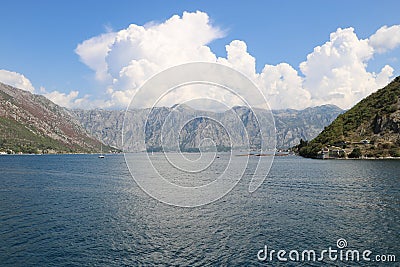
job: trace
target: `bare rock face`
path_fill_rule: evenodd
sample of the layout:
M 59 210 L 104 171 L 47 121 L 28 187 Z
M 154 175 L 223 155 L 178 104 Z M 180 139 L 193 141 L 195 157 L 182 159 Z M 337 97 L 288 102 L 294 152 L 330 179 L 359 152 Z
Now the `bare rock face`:
M 32 146 L 38 149 L 44 150 L 48 149 L 60 152 L 86 152 L 99 151 L 100 145 L 99 140 L 110 146 L 123 149 L 122 131 L 125 117 L 127 129 L 123 137 L 129 151 L 159 150 L 158 149 L 191 151 L 200 147 L 215 146 L 223 150 L 228 149 L 233 146 L 239 148 L 249 146 L 256 149 L 260 147 L 262 139 L 270 143 L 274 142 L 278 148 L 287 148 L 296 145 L 301 139 L 308 140 L 312 139 L 342 111 L 335 106 L 322 106 L 298 111 L 289 109 L 273 111 L 273 121 L 270 112 L 263 110 L 254 110 L 244 107 L 236 107 L 221 113 L 196 110 L 184 105 L 147 109 L 132 110 L 128 112 L 117 110 L 69 110 L 55 104 L 43 96 L 37 95 L 0 83 L 0 145 L 9 147 L 18 143 L 22 146 Z M 377 120 L 377 128 L 382 123 L 390 123 L 394 129 L 399 129 L 399 117 L 390 117 L 388 122 Z
M 223 150 L 232 146 L 240 148 L 249 145 L 253 148 L 259 147 L 261 142 L 261 131 L 271 140 L 275 137 L 275 133 L 270 130 L 276 127 L 276 147 L 281 148 L 289 148 L 299 143 L 300 139 L 309 140 L 316 136 L 343 111 L 338 107 L 331 105 L 309 108 L 300 111 L 289 109 L 272 111 L 275 125 L 271 125 L 270 112 L 263 110 L 256 110 L 257 115 L 247 107 L 238 107 L 219 113 L 196 110 L 182 104 L 179 108 L 173 107 L 162 107 L 151 109 L 130 110 L 126 115 L 124 139 L 124 143 L 129 143 L 128 151 L 142 151 L 146 150 L 157 151 L 161 149 L 191 151 L 213 144 Z M 87 131 L 97 138 L 109 145 L 122 149 L 122 134 L 125 112 L 116 110 L 73 110 L 71 111 Z
M 292 147 L 300 143 L 300 140 L 311 140 L 315 137 L 340 114 L 345 111 L 333 105 L 322 105 L 324 106 L 312 107 L 301 110 L 295 110 L 289 109 L 273 111 L 277 133 L 277 147 L 283 148 Z
M 391 130 L 395 133 L 400 133 L 400 110 L 398 110 L 390 115 L 390 126 L 389 126 Z
M 394 133 L 399 133 L 400 125 L 400 110 L 397 110 L 396 112 L 389 114 L 382 115 L 378 114 L 375 117 L 373 121 L 373 126 L 372 124 L 374 134 L 378 134 L 384 131 L 385 130 L 391 131 Z

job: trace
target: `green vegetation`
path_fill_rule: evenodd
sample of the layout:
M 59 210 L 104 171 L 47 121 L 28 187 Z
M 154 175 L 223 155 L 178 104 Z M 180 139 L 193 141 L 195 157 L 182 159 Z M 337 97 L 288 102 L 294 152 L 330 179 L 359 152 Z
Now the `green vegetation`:
M 200 149 L 198 148 L 185 148 L 181 147 L 181 152 L 194 153 L 200 153 Z
M 11 154 L 18 153 L 86 153 L 96 152 L 100 151 L 101 146 L 100 142 L 89 136 L 81 126 L 76 123 L 74 119 L 68 111 L 52 102 L 43 96 L 39 95 L 35 95 L 17 88 L 4 84 L 0 82 L 0 154 L 7 153 Z M 105 151 L 115 150 L 110 147 L 104 146 Z
M 220 152 L 229 152 L 233 149 L 231 147 L 219 145 L 218 147 L 217 145 L 217 151 Z
M 150 146 L 146 148 L 146 151 L 149 152 L 161 152 L 163 151 L 163 147 L 159 146 Z
M 400 143 L 398 118 L 400 117 L 400 102 L 399 98 L 400 94 L 400 77 L 397 77 L 393 82 L 362 100 L 352 108 L 343 114 L 340 115 L 315 138 L 309 142 L 301 140 L 300 144 L 295 147 L 301 156 L 315 158 L 322 148 L 328 148 L 332 147 L 344 149 L 349 156 L 357 158 L 362 156 L 377 157 L 384 157 L 389 156 L 398 157 L 400 153 L 399 151 Z
M 10 153 L 28 153 L 32 154 L 43 153 L 55 152 L 60 153 L 72 153 L 78 151 L 79 148 L 67 146 L 67 145 L 43 135 L 39 132 L 34 127 L 20 123 L 12 119 L 0 117 L 0 151 Z
M 301 139 L 300 143 L 297 147 L 298 151 L 301 156 L 308 157 L 316 158 L 319 151 L 321 151 L 322 147 L 323 147 L 322 144 L 318 143 L 314 143 L 306 141 L 305 141 Z
M 395 157 L 400 157 L 400 148 L 391 148 L 389 151 L 390 156 Z
M 347 156 L 350 158 L 360 158 L 362 156 L 361 149 L 357 147 L 355 148 L 354 148 L 352 152 Z

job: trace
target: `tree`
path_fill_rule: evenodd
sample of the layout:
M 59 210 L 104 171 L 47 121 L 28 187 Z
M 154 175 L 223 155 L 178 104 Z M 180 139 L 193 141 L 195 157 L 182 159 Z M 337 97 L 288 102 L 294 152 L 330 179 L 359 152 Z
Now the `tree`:
M 308 141 L 306 140 L 300 139 L 300 143 L 296 146 L 295 147 L 299 152 L 304 146 L 305 148 L 308 144 Z
M 347 156 L 350 158 L 360 158 L 362 155 L 360 148 L 356 147 L 357 148 L 354 148 L 352 152 Z

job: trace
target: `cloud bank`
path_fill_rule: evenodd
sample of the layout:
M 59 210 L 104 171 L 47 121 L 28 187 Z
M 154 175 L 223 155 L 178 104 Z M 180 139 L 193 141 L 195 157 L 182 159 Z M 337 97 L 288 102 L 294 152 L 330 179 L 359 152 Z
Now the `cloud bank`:
M 338 29 L 330 35 L 329 40 L 313 49 L 307 56 L 305 61 L 294 67 L 284 62 L 276 65 L 267 65 L 258 73 L 256 69 L 256 58 L 247 51 L 247 44 L 241 40 L 232 40 L 226 47 L 226 57 L 217 57 L 209 47 L 210 43 L 226 35 L 224 31 L 212 24 L 207 13 L 197 11 L 192 13 L 184 12 L 182 16 L 175 15 L 160 24 L 152 22 L 142 26 L 133 24 L 122 30 L 107 33 L 88 39 L 77 45 L 75 51 L 83 63 L 93 70 L 95 79 L 105 88 L 98 94 L 107 97 L 99 99 L 94 96 L 85 96 L 79 99 L 79 92 L 62 93 L 57 91 L 45 94 L 50 99 L 63 106 L 76 107 L 124 108 L 130 103 L 131 99 L 143 82 L 162 70 L 172 66 L 195 61 L 220 63 L 231 67 L 248 76 L 262 91 L 273 109 L 290 108 L 300 109 L 321 104 L 333 104 L 346 109 L 371 93 L 384 86 L 393 78 L 393 68 L 387 64 L 378 73 L 367 71 L 368 63 L 377 54 L 386 53 L 400 46 L 400 25 L 383 26 L 367 39 L 359 39 L 353 28 Z M 149 98 L 160 93 L 155 88 L 148 92 Z M 193 94 L 188 97 L 196 97 L 196 90 L 187 90 Z M 26 88 L 33 91 L 32 85 L 28 82 Z M 174 104 L 172 98 L 170 105 Z
M 294 108 L 299 109 L 320 104 L 334 104 L 344 108 L 349 108 L 364 97 L 387 84 L 393 76 L 393 68 L 387 65 L 377 73 L 367 71 L 368 63 L 376 53 L 384 53 L 400 45 L 400 25 L 390 27 L 384 26 L 368 39 L 359 39 L 353 28 L 339 29 L 330 35 L 329 41 L 315 48 L 299 66 L 300 73 L 293 67 L 286 63 L 265 66 L 260 73 L 256 73 L 256 58 L 247 52 L 247 46 L 244 41 L 234 40 L 226 46 L 227 58 L 216 56 L 207 45 L 214 40 L 224 36 L 224 32 L 211 24 L 208 15 L 202 12 L 189 13 L 185 12 L 181 17 L 175 15 L 163 23 L 140 26 L 133 24 L 123 30 L 94 37 L 78 45 L 76 52 L 84 63 L 94 70 L 99 81 L 108 81 L 109 100 L 105 102 L 105 106 L 127 106 L 135 92 L 145 80 L 160 71 L 171 66 L 193 61 L 215 62 L 227 65 L 240 71 L 256 83 L 266 96 L 272 108 Z
M 34 92 L 35 89 L 29 79 L 28 79 L 23 75 L 19 73 L 6 70 L 0 70 L 0 82 L 13 86 L 17 88 L 25 90 L 30 92 Z

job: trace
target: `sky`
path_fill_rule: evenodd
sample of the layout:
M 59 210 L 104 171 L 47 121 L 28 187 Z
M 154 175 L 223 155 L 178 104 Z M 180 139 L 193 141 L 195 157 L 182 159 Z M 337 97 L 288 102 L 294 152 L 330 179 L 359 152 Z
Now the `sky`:
M 37 94 L 42 94 L 58 104 L 70 108 L 125 108 L 142 84 L 152 76 L 172 66 L 195 61 L 216 62 L 233 68 L 248 76 L 263 93 L 273 109 L 290 108 L 300 109 L 323 104 L 334 104 L 347 110 L 364 97 L 384 86 L 400 73 L 400 1 L 336 1 L 325 3 L 318 1 L 268 1 L 262 0 L 246 1 L 173 0 L 145 1 L 79 1 L 15 0 L 2 3 L 0 55 L 0 81 Z M 158 93 L 156 87 L 148 97 Z

